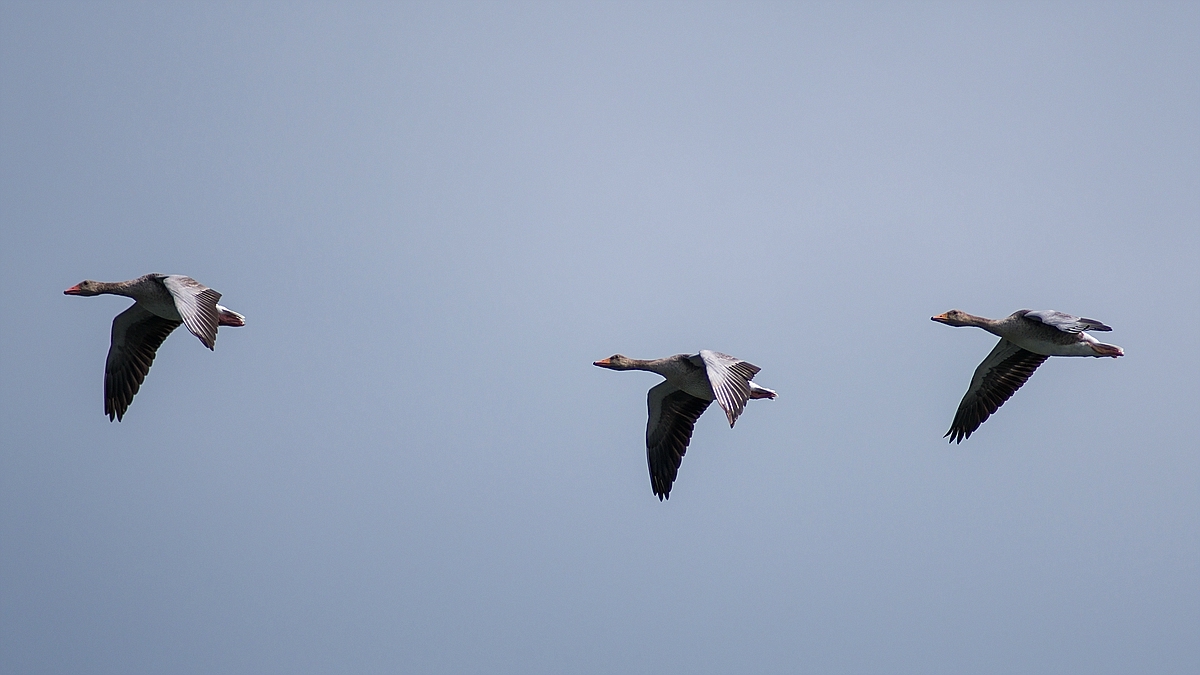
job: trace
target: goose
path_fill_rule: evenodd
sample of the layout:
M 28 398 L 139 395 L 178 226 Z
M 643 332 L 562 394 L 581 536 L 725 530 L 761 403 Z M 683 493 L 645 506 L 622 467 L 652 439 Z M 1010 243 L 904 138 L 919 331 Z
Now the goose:
M 221 294 L 184 275 L 148 274 L 131 280 L 116 282 L 83 281 L 65 290 L 65 295 L 90 296 L 109 294 L 133 298 L 136 302 L 113 319 L 110 345 L 105 368 L 105 412 L 111 420 L 121 420 L 149 370 L 159 347 L 174 329 L 183 324 L 210 350 L 214 349 L 218 326 L 240 327 L 245 325 L 245 316 L 217 304 Z
M 1020 310 L 1003 319 L 996 320 L 972 315 L 958 310 L 952 310 L 930 318 L 934 321 L 955 327 L 968 326 L 978 327 L 1002 338 L 976 369 L 970 385 L 959 406 L 950 429 L 945 435 L 951 442 L 960 443 L 967 438 L 1026 382 L 1036 369 L 1050 356 L 1070 356 L 1119 357 L 1125 354 L 1121 347 L 1100 342 L 1085 332 L 1089 330 L 1107 332 L 1113 329 L 1099 321 L 1050 310 Z
M 682 459 L 690 441 L 696 420 L 715 399 L 724 411 L 732 429 L 749 399 L 775 399 L 777 394 L 750 381 L 761 369 L 740 359 L 714 351 L 702 350 L 696 355 L 680 354 L 660 359 L 646 360 L 633 359 L 619 354 L 597 361 L 593 365 L 614 370 L 642 370 L 656 373 L 667 379 L 648 390 L 648 420 L 646 432 L 647 458 L 652 490 L 660 501 L 668 499 Z

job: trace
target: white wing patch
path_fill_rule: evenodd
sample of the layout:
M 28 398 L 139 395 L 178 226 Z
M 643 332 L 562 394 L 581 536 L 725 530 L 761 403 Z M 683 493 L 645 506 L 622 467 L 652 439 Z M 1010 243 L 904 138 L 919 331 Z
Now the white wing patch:
M 217 332 L 219 313 L 217 302 L 221 297 L 220 293 L 201 284 L 190 277 L 179 275 L 163 275 L 160 280 L 172 295 L 176 308 L 188 329 L 210 350 L 214 348 Z
M 699 355 L 704 363 L 710 384 L 715 398 L 725 412 L 731 428 L 742 412 L 751 394 L 750 381 L 761 369 L 749 363 L 728 355 L 708 350 L 700 350 Z

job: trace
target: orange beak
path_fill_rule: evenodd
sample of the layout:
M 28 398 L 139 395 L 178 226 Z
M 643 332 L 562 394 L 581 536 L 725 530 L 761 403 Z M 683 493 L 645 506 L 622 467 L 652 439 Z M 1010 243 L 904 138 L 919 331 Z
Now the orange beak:
M 80 289 L 79 284 L 77 284 L 65 290 L 64 293 L 66 295 L 83 295 Z
M 593 362 L 593 365 L 596 366 L 607 367 L 611 365 L 611 361 L 609 357 L 601 360 Z
M 948 320 L 946 313 L 944 313 L 931 317 L 932 321 L 944 323 Z

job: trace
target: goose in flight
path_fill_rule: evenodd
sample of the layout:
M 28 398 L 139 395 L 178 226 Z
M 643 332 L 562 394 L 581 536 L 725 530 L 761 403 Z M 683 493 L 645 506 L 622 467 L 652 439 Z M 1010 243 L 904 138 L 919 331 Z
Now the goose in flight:
M 88 296 L 110 294 L 130 297 L 137 302 L 114 318 L 105 370 L 105 413 L 112 419 L 121 420 L 151 366 L 158 348 L 174 329 L 183 323 L 210 351 L 214 348 L 218 326 L 240 327 L 245 325 L 245 317 L 218 304 L 221 294 L 200 284 L 190 277 L 179 275 L 148 274 L 131 280 L 119 282 L 101 282 L 86 280 L 64 291 L 65 295 Z
M 594 362 L 594 365 L 614 370 L 644 370 L 662 375 L 666 380 L 648 391 L 648 420 L 646 433 L 647 459 L 653 492 L 660 500 L 667 499 L 693 432 L 695 422 L 715 398 L 724 411 L 732 429 L 748 399 L 776 399 L 776 392 L 759 386 L 751 380 L 761 369 L 742 360 L 714 351 L 702 350 L 696 355 L 681 354 L 660 359 L 642 360 L 629 358 L 619 354 Z
M 1119 357 L 1125 354 L 1120 347 L 1100 342 L 1084 331 L 1112 331 L 1110 327 L 1094 319 L 1082 318 L 1052 310 L 1021 310 L 1003 319 L 995 320 L 971 315 L 959 310 L 952 310 L 930 318 L 937 322 L 956 327 L 971 326 L 979 327 L 1002 338 L 978 367 L 954 417 L 950 430 L 944 435 L 957 444 L 967 438 L 1026 382 L 1036 369 L 1050 356 L 1072 356 Z

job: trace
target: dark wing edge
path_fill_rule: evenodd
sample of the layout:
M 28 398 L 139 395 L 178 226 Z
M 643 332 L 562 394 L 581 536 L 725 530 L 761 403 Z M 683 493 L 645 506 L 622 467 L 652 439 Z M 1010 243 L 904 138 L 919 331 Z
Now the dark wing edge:
M 977 368 L 970 387 L 962 399 L 949 430 L 944 437 L 955 443 L 960 443 L 966 439 L 1025 383 L 1048 356 L 1033 353 L 1005 340 L 1001 340 L 993 351 Z
M 182 322 L 161 318 L 136 304 L 114 318 L 110 348 L 106 361 L 104 389 L 105 413 L 110 419 L 120 421 L 140 388 L 153 362 L 157 350 L 166 338 Z
M 650 390 L 648 396 L 649 415 L 646 440 L 648 469 L 653 492 L 661 501 L 668 498 L 694 429 L 695 422 L 711 403 L 676 389 L 664 381 Z

